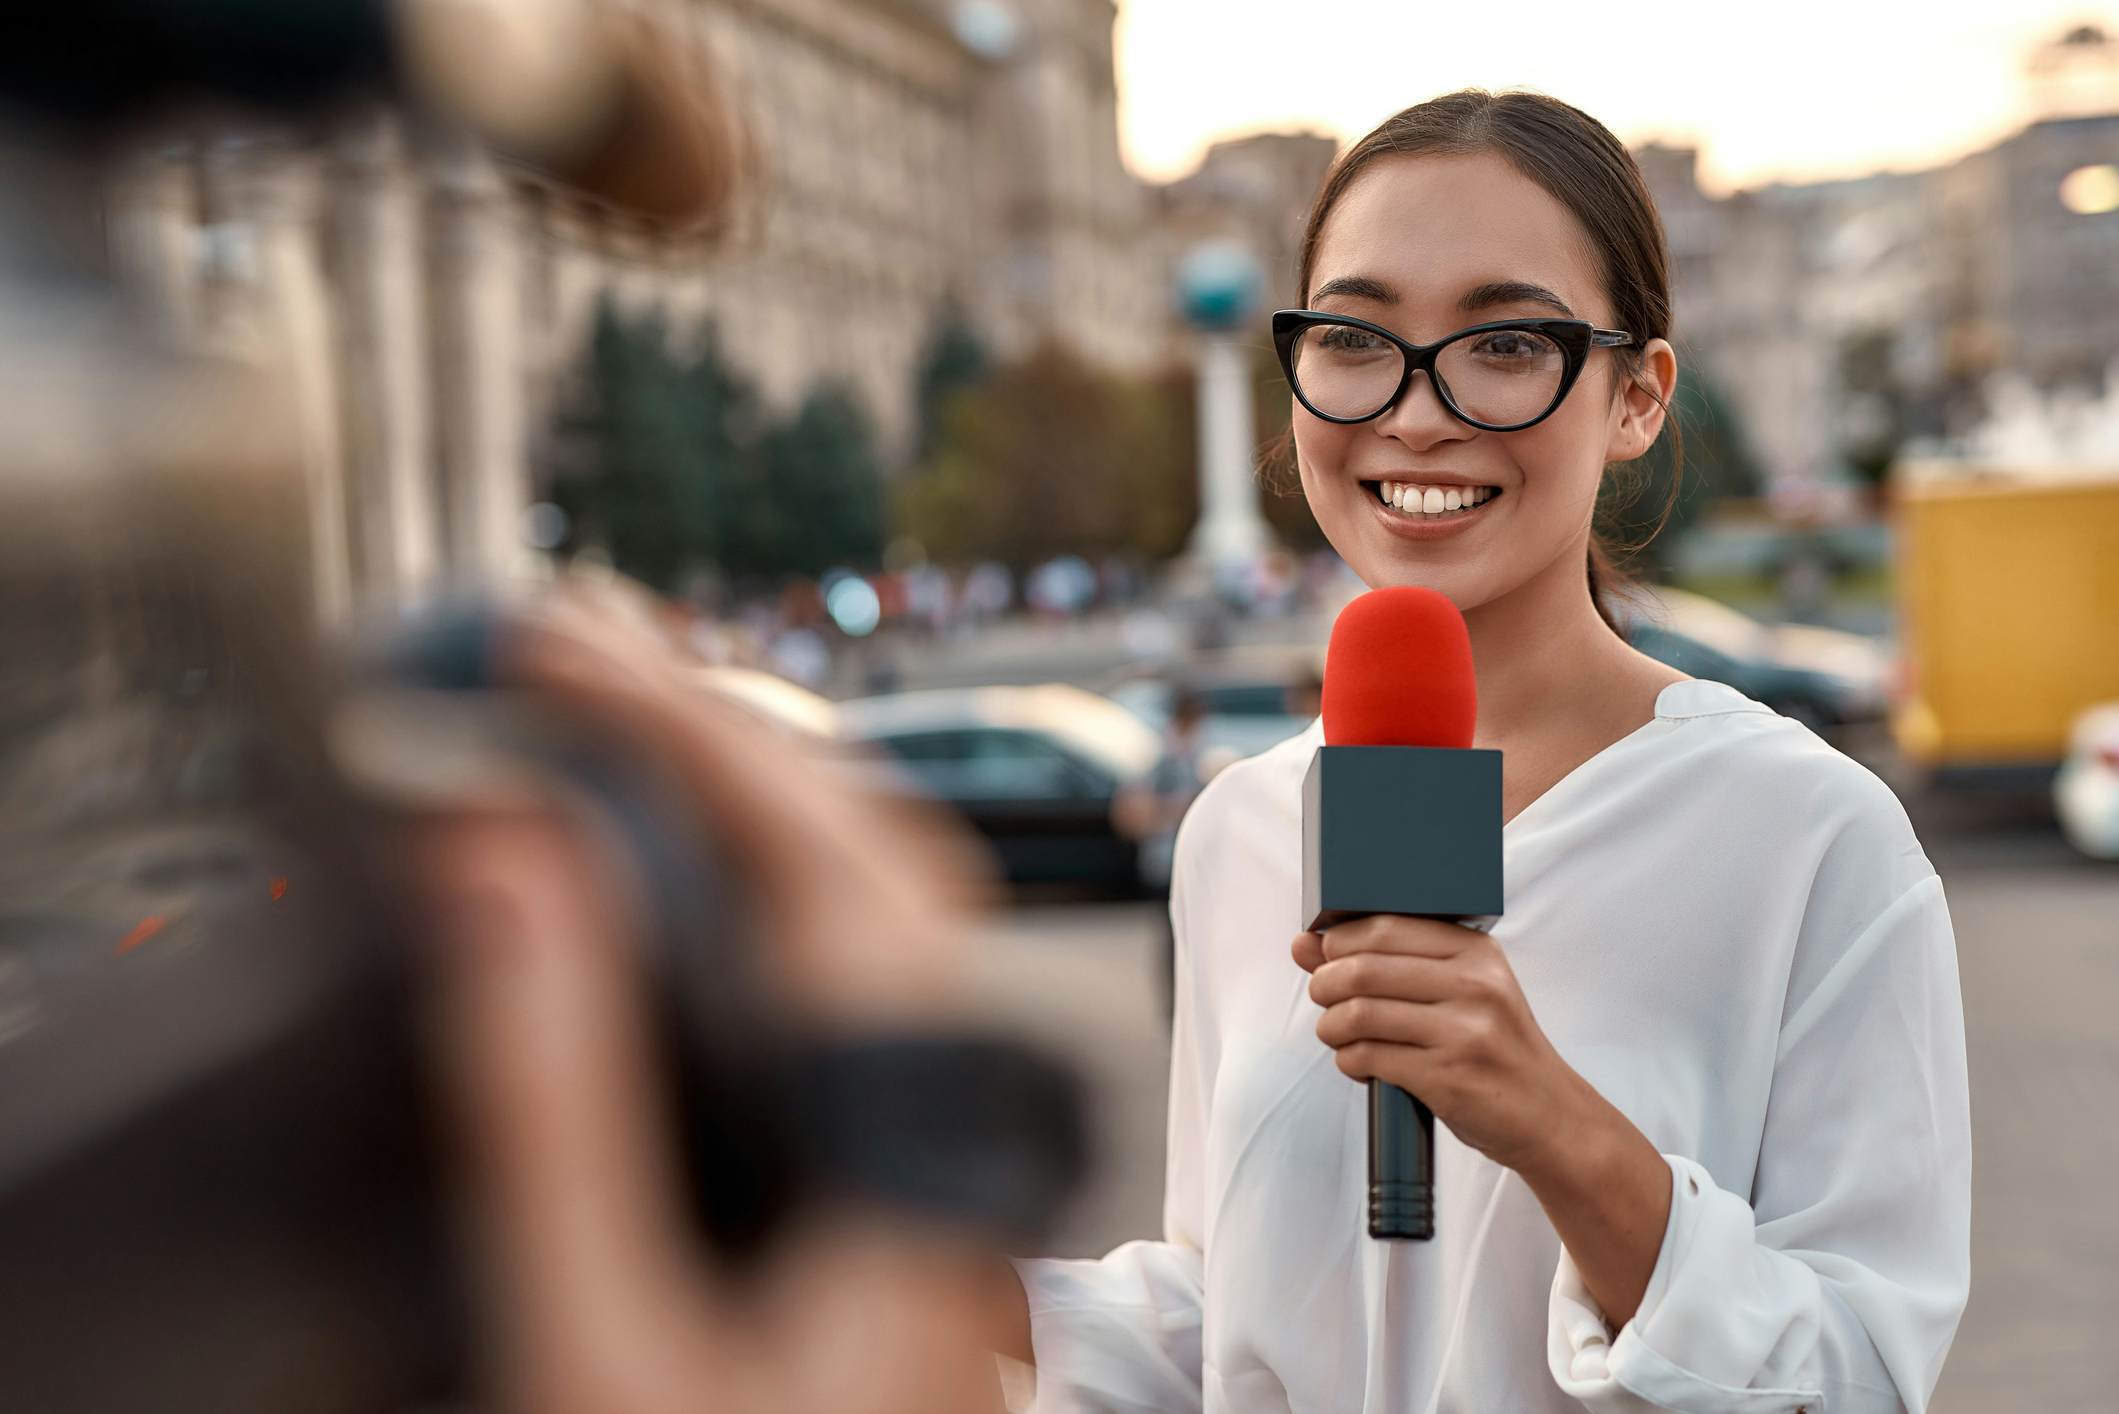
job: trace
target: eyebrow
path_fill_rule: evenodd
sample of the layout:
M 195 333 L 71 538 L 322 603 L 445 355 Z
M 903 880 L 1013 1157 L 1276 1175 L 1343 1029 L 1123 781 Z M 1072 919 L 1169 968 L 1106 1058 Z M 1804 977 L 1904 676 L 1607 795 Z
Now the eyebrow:
M 1529 303 L 1544 305 L 1569 318 L 1575 317 L 1574 312 L 1557 294 L 1542 285 L 1520 280 L 1504 280 L 1481 284 L 1466 294 L 1460 302 L 1460 310 L 1470 313 L 1506 304 Z
M 1512 279 L 1485 282 L 1468 291 L 1459 302 L 1460 311 L 1472 313 L 1508 304 L 1529 303 L 1543 305 L 1569 318 L 1575 317 L 1573 310 L 1554 291 L 1533 282 Z M 1333 296 L 1345 296 L 1391 305 L 1399 302 L 1398 292 L 1388 283 L 1368 276 L 1350 275 L 1336 277 L 1319 286 L 1310 297 L 1313 304 Z
M 1335 277 L 1316 289 L 1311 296 L 1312 302 L 1333 296 L 1348 296 L 1392 305 L 1398 302 L 1397 292 L 1385 282 L 1366 276 L 1354 275 Z

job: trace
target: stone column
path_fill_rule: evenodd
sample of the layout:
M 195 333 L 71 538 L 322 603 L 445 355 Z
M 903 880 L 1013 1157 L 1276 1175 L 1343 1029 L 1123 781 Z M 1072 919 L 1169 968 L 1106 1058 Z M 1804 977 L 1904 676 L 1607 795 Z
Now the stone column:
M 437 163 L 429 203 L 428 278 L 436 450 L 443 511 L 446 570 L 452 578 L 504 578 L 527 572 L 530 566 L 519 529 L 528 501 L 525 376 L 521 339 L 521 262 L 515 213 L 503 180 L 492 164 L 466 146 Z
M 1271 545 L 1271 537 L 1258 506 L 1254 470 L 1255 423 L 1248 360 L 1238 336 L 1222 332 L 1201 333 L 1198 363 L 1198 427 L 1201 514 L 1186 553 L 1217 570 L 1247 565 Z
M 1256 437 L 1249 369 L 1242 339 L 1258 305 L 1262 279 L 1256 258 L 1238 242 L 1213 241 L 1192 248 L 1179 263 L 1176 271 L 1180 306 L 1198 335 L 1198 426 L 1201 515 L 1185 553 L 1194 568 L 1217 577 L 1248 565 L 1273 542 L 1258 505 L 1253 463 Z
M 440 564 L 438 491 L 432 471 L 427 339 L 422 307 L 421 204 L 416 175 L 407 166 L 395 120 L 380 112 L 357 122 L 334 147 L 329 231 L 336 284 L 345 453 L 356 580 L 361 594 L 396 599 L 414 595 L 434 579 Z
M 199 217 L 198 171 L 188 152 L 155 152 L 138 156 L 119 173 L 112 198 L 113 245 L 120 275 L 132 288 L 141 292 L 177 338 L 189 338 L 199 332 L 196 239 Z
M 233 268 L 225 274 L 249 287 L 241 297 L 245 322 L 254 326 L 264 359 L 283 367 L 294 398 L 306 490 L 316 611 L 326 623 L 344 617 L 353 601 L 333 311 L 317 250 L 317 173 L 312 163 L 258 145 L 229 143 L 208 158 L 208 180 L 219 198 L 213 203 L 217 238 Z

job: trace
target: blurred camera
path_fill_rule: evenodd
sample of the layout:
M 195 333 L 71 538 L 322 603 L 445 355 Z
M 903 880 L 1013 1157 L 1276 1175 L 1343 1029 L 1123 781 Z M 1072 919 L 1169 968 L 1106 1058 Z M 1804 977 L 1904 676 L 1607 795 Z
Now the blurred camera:
M 1071 1077 L 1009 1042 L 974 1034 L 824 1036 L 789 1021 L 761 987 L 744 885 L 720 845 L 742 822 L 704 820 L 652 760 L 503 690 L 493 652 L 508 617 L 494 602 L 452 600 L 345 657 L 315 627 L 298 438 L 276 373 L 143 337 L 108 284 L 50 259 L 44 213 L 19 200 L 0 206 L 0 386 L 10 403 L 0 436 L 0 1253 L 0 1384 L 11 1407 L 45 1410 L 371 1410 L 421 1407 L 465 1395 L 465 1318 L 418 1027 L 413 918 L 390 881 L 388 806 L 346 770 L 350 719 L 363 768 L 415 777 L 445 767 L 462 749 L 562 784 L 627 860 L 647 900 L 641 950 L 700 1237 L 734 1264 L 764 1254 L 797 1215 L 844 1201 L 953 1224 L 997 1243 L 1034 1242 L 1084 1167 L 1080 1103 Z M 160 43 L 47 68 L 18 53 L 0 73 L 42 170 L 92 186 L 77 140 L 182 87 L 298 110 L 333 93 L 331 78 L 393 82 L 404 33 L 397 6 L 106 3 L 76 16 L 144 24 Z M 646 120 L 633 101 L 617 123 L 637 134 Z

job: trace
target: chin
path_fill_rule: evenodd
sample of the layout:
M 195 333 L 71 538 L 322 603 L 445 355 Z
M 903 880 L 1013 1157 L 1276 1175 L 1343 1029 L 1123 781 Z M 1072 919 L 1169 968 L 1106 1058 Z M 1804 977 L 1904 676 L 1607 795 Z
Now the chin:
M 1413 555 L 1359 542 L 1346 546 L 1328 534 L 1327 538 L 1366 587 L 1373 589 L 1392 587 L 1416 587 L 1432 589 L 1445 594 L 1462 610 L 1468 606 L 1466 576 L 1461 570 L 1421 561 Z

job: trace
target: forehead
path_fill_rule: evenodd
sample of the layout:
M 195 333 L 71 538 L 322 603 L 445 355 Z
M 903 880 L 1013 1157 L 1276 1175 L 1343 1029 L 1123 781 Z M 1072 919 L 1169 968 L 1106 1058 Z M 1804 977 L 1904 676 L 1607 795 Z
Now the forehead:
M 1598 261 L 1583 226 L 1559 200 L 1496 154 L 1412 155 L 1375 160 L 1343 191 L 1321 231 L 1309 289 L 1341 275 L 1366 275 L 1397 288 L 1413 310 L 1446 306 L 1471 287 L 1495 279 L 1526 280 L 1549 287 L 1584 317 L 1603 319 L 1608 309 Z

